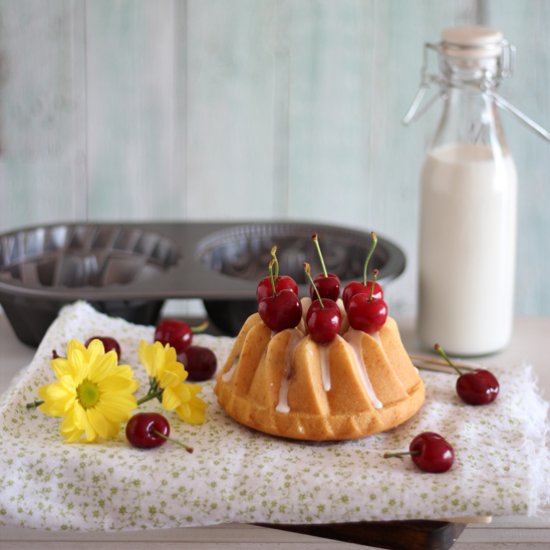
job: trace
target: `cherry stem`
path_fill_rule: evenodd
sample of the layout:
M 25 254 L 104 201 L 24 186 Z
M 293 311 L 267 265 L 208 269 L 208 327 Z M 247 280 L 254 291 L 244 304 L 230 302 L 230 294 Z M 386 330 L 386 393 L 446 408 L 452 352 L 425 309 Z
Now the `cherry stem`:
M 370 249 L 366 259 L 365 261 L 363 273 L 363 283 L 366 287 L 367 283 L 368 277 L 368 265 L 373 255 L 377 245 L 377 236 L 375 232 L 373 232 L 375 231 L 371 232 L 372 241 L 373 241 Z
M 318 289 L 315 284 L 311 276 L 311 268 L 309 263 L 308 262 L 304 262 L 304 270 L 317 296 L 318 301 L 319 301 L 322 308 L 324 309 L 324 307 L 325 307 Z
M 405 451 L 389 453 L 384 453 L 383 458 L 401 458 L 404 456 L 416 456 L 422 453 L 420 452 L 422 451 L 418 450 L 416 451 Z
M 453 363 L 439 343 L 434 344 L 434 350 L 457 372 L 459 376 L 462 376 L 462 371 Z
M 373 300 L 374 292 L 375 287 L 377 278 L 379 271 L 378 269 L 374 269 L 373 272 L 373 283 L 370 290 L 369 302 Z
M 276 280 L 279 276 L 279 263 L 276 255 L 277 249 L 277 245 L 274 245 L 271 250 L 271 255 L 274 262 L 275 269 L 274 276 Z
M 159 431 L 155 429 L 154 429 L 150 432 L 166 440 L 176 444 L 182 447 L 189 453 L 193 453 L 194 449 L 191 447 L 186 445 L 181 442 L 171 438 L 165 435 Z
M 321 265 L 324 276 L 326 278 L 328 277 L 328 273 L 326 268 L 321 250 L 318 239 L 318 236 L 316 232 L 312 237 L 313 240 L 316 248 Z
M 204 331 L 208 328 L 209 324 L 207 320 L 205 320 L 205 321 L 198 325 L 190 328 L 193 334 L 205 332 Z
M 31 403 L 27 403 L 26 405 L 26 409 L 29 410 L 35 409 L 37 408 L 45 402 L 42 400 L 36 400 Z
M 271 283 L 274 298 L 275 296 L 276 298 L 276 293 L 275 280 L 273 272 L 273 267 L 276 261 L 272 259 L 269 263 L 268 267 L 269 271 L 269 275 Z

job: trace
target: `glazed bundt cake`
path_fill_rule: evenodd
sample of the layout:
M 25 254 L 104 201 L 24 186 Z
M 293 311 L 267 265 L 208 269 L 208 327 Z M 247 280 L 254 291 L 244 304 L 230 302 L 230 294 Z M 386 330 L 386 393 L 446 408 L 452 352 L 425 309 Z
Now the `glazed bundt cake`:
M 244 324 L 234 343 L 232 350 L 216 381 L 215 390 L 219 403 L 232 418 L 244 425 L 269 434 L 296 439 L 317 441 L 354 439 L 390 429 L 404 422 L 416 413 L 423 404 L 425 395 L 423 382 L 403 347 L 396 322 L 389 316 L 381 329 L 372 335 L 350 327 L 346 315 L 343 311 L 341 332 L 329 343 L 319 345 L 308 333 L 305 315 L 312 302 L 308 299 L 302 299 L 304 318 L 297 326 L 274 333 L 264 322 L 258 313 L 251 315 Z

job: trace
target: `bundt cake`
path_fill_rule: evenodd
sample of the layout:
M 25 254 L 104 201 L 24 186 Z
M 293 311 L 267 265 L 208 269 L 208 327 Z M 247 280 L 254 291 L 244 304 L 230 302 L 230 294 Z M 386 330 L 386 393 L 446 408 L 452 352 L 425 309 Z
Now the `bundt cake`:
M 328 344 L 318 344 L 308 333 L 305 317 L 311 302 L 308 298 L 302 299 L 303 319 L 297 326 L 274 333 L 262 320 L 258 313 L 251 315 L 244 324 L 234 343 L 232 350 L 216 381 L 215 390 L 219 403 L 232 418 L 244 425 L 269 434 L 296 439 L 317 441 L 355 439 L 393 428 L 413 416 L 423 404 L 425 395 L 423 382 L 403 347 L 396 322 L 389 316 L 382 328 L 373 335 L 351 328 L 342 306 L 342 325 L 339 334 Z

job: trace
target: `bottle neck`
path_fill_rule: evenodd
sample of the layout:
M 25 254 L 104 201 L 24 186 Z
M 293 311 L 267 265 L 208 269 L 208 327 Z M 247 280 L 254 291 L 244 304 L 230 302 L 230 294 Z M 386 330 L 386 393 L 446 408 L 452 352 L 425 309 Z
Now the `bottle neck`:
M 432 148 L 453 144 L 462 144 L 477 145 L 490 149 L 494 156 L 504 156 L 508 154 L 508 149 L 498 111 L 491 93 L 498 85 L 496 60 L 490 59 L 482 62 L 460 59 L 448 59 L 442 55 L 441 65 L 442 81 L 443 110 L 437 131 L 432 142 Z

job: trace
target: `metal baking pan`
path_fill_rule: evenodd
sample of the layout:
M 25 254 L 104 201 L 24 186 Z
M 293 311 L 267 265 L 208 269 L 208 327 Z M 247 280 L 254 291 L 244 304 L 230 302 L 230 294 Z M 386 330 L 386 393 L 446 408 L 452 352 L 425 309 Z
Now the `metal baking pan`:
M 18 338 L 24 343 L 36 346 L 62 306 L 76 300 L 88 300 L 97 310 L 141 324 L 155 324 L 165 299 L 202 299 L 211 321 L 224 332 L 233 335 L 238 331 L 245 318 L 256 309 L 255 292 L 258 281 L 267 274 L 272 245 L 277 243 L 280 272 L 296 278 L 303 296 L 308 292 L 303 266 L 304 259 L 311 262 L 313 272 L 319 272 L 320 268 L 311 238 L 313 233 L 318 233 L 328 271 L 335 273 L 345 282 L 362 277 L 363 263 L 371 244 L 370 233 L 351 229 L 314 223 L 268 222 L 190 223 L 63 223 L 25 228 L 0 235 L 0 302 Z M 379 280 L 383 282 L 399 276 L 405 268 L 405 255 L 396 245 L 379 236 L 378 246 L 372 260 L 372 267 L 380 269 Z

